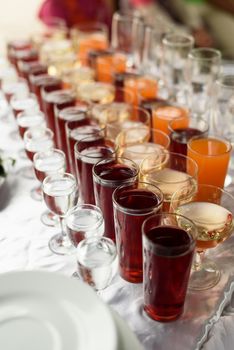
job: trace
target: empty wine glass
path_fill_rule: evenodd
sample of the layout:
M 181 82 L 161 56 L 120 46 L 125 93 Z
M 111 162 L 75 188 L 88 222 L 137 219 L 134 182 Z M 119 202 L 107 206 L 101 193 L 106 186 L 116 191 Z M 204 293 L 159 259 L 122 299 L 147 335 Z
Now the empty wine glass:
M 163 47 L 162 66 L 163 74 L 166 85 L 169 91 L 169 96 L 172 101 L 181 102 L 185 102 L 185 80 L 184 71 L 189 52 L 193 47 L 194 43 L 194 39 L 191 35 L 176 33 L 169 33 L 164 36 L 162 43 Z
M 72 254 L 75 250 L 68 237 L 63 222 L 68 210 L 75 206 L 78 200 L 78 192 L 77 185 L 74 175 L 67 173 L 62 174 L 58 174 L 46 177 L 43 182 L 43 192 L 44 200 L 49 210 L 50 210 L 59 217 L 61 232 L 52 237 L 49 242 L 49 247 L 52 252 L 59 255 Z
M 188 101 L 189 107 L 192 112 L 204 117 L 208 120 L 210 112 L 211 90 L 214 82 L 217 78 L 220 71 L 221 61 L 221 52 L 215 49 L 209 48 L 195 48 L 190 51 L 188 55 L 187 65 L 186 70 L 186 79 L 188 83 Z
M 221 273 L 214 261 L 204 257 L 206 250 L 215 247 L 229 237 L 233 229 L 233 208 L 234 198 L 232 195 L 218 187 L 204 184 L 193 187 L 187 186 L 179 189 L 172 196 L 170 211 L 183 215 L 190 219 L 197 226 L 198 234 L 196 246 L 197 250 L 196 257 L 193 266 L 193 272 L 190 278 L 189 288 L 195 290 L 203 290 L 211 288 L 219 282 Z
M 144 37 L 144 23 L 141 18 L 134 16 L 123 14 L 119 12 L 115 12 L 113 16 L 112 23 L 112 28 L 111 45 L 114 50 L 121 52 L 126 54 L 127 58 L 127 67 L 130 68 L 135 67 L 139 67 L 141 59 L 142 45 Z

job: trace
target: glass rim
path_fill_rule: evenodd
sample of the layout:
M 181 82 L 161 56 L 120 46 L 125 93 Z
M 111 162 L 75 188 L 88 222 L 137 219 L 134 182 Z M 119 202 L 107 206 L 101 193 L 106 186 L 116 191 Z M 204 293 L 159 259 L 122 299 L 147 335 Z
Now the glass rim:
M 196 233 L 196 237 L 197 235 L 197 228 L 193 221 L 183 215 L 174 213 L 163 212 L 161 213 L 156 213 L 145 219 L 145 220 L 142 225 L 142 234 L 144 238 L 145 239 L 152 245 L 168 252 L 168 248 L 172 254 L 174 250 L 186 248 L 187 246 L 187 250 L 182 253 L 176 255 L 176 256 L 180 256 L 185 254 L 192 248 L 196 246 L 197 237 L 195 238 L 184 229 L 179 226 L 171 225 L 156 224 L 155 227 L 169 227 L 178 228 L 184 231 L 189 235 L 190 241 L 188 244 L 178 245 L 180 246 L 166 247 L 158 243 L 153 242 L 150 238 L 148 238 L 145 231 L 145 227 L 149 221 L 156 217 L 165 217 L 169 216 L 177 218 L 178 217 L 182 218 L 188 222 L 189 222 L 191 226 Z M 174 253 L 173 256 L 175 256 Z
M 53 139 L 54 135 L 54 132 L 49 128 L 41 127 L 36 129 L 37 130 L 40 129 L 38 130 L 44 131 L 43 136 L 45 136 L 47 134 L 49 137 L 49 139 Z M 24 140 L 29 140 L 33 139 L 32 133 L 35 129 L 35 128 L 29 128 L 29 129 L 25 131 L 24 136 Z
M 17 120 L 22 117 L 31 117 L 37 115 L 38 117 L 38 115 L 42 117 L 42 119 L 46 120 L 45 119 L 45 113 L 38 108 L 39 109 L 36 109 L 32 114 L 30 109 L 30 114 L 28 114 L 29 112 L 28 110 L 24 110 L 20 112 L 17 116 Z
M 215 59 L 219 59 L 221 60 L 222 55 L 220 51 L 216 49 L 212 48 L 201 47 L 199 48 L 195 48 L 191 49 L 191 50 L 188 55 L 188 58 L 193 60 L 210 61 L 214 60 Z M 211 57 L 203 57 L 197 56 L 195 55 L 200 53 L 211 53 L 214 55 Z
M 36 97 L 35 93 L 29 91 L 29 90 L 25 90 L 26 94 L 25 96 L 24 94 L 22 98 L 21 95 L 19 99 L 19 95 L 18 97 L 17 92 L 12 95 L 10 99 L 10 104 L 14 103 L 16 101 L 28 100 L 29 99 L 33 100 L 37 103 L 35 104 L 38 105 L 37 97 Z M 28 87 L 26 88 L 28 89 Z
M 209 136 L 201 135 L 197 135 L 199 136 L 195 136 L 190 139 L 187 144 L 187 148 L 192 152 L 198 155 L 200 155 L 204 157 L 209 158 L 220 156 L 227 154 L 232 150 L 232 144 L 228 140 L 215 135 L 207 135 Z M 191 145 L 193 141 L 199 140 L 200 139 L 209 140 L 207 139 L 213 140 L 217 140 L 221 142 L 226 144 L 227 150 L 224 152 L 218 154 L 214 154 L 210 155 L 201 153 L 193 149 Z
M 150 132 L 153 133 L 153 140 L 155 137 L 154 138 L 155 134 L 159 134 L 164 137 L 166 138 L 164 139 L 166 139 L 168 143 L 167 147 L 163 146 L 162 147 L 166 148 L 164 149 L 168 149 L 168 148 L 170 145 L 171 141 L 169 135 L 168 135 L 163 131 L 158 129 L 152 128 L 150 128 Z M 155 144 L 162 145 L 156 142 L 157 140 L 153 142 L 151 142 Z
M 189 125 L 191 120 L 192 122 L 193 120 L 197 122 L 197 121 L 200 122 L 204 122 L 204 123 L 206 126 L 205 130 L 201 132 L 203 133 L 208 132 L 209 128 L 209 125 L 207 121 L 203 118 L 199 116 L 195 118 L 191 118 L 187 119 L 189 120 Z M 180 120 L 184 120 L 184 117 L 177 117 L 169 121 L 168 126 L 169 131 L 174 132 L 176 132 L 176 130 L 185 129 L 183 128 L 176 128 L 178 129 L 173 128 L 172 123 L 173 125 L 173 122 Z
M 66 221 L 67 221 L 68 217 L 73 214 L 80 210 L 88 210 L 88 209 L 99 213 L 100 215 L 97 221 L 96 222 L 92 227 L 93 229 L 99 227 L 104 221 L 103 214 L 101 210 L 98 206 L 91 204 L 77 204 L 68 210 L 65 217 Z M 84 229 L 89 227 L 91 226 L 87 223 L 88 224 L 78 224 L 80 225 L 72 224 L 73 228 L 77 228 L 78 227 L 82 229 Z M 67 222 L 65 223 L 67 224 Z
M 75 89 L 72 88 L 68 89 L 60 89 L 48 92 L 44 90 L 44 86 L 42 86 L 42 93 L 43 91 L 42 98 L 48 103 L 56 104 L 61 102 L 56 99 L 60 96 L 65 96 L 66 98 L 70 97 L 72 98 L 76 98 L 76 93 Z M 64 104 L 64 101 L 63 102 Z
M 99 156 L 95 155 L 95 156 L 91 154 L 87 154 L 83 155 L 80 153 L 83 151 L 78 151 L 77 148 L 79 143 L 85 141 L 83 140 L 91 137 L 96 135 L 91 135 L 93 136 L 85 137 L 85 138 L 81 140 L 76 142 L 74 146 L 74 151 L 76 160 L 77 159 L 85 158 L 92 159 L 100 159 L 100 154 Z M 109 158 L 114 157 L 115 154 L 117 154 L 118 149 L 117 145 L 116 147 L 114 144 L 112 148 L 112 144 L 110 141 L 110 145 L 106 144 L 98 146 L 100 148 L 98 149 L 105 150 L 103 149 L 110 151 L 110 155 L 106 156 Z M 106 143 L 109 140 L 105 140 Z M 88 147 L 84 149 L 88 149 L 90 147 Z
M 186 161 L 186 165 L 188 160 L 193 166 L 195 170 L 195 174 L 193 175 L 191 175 L 186 172 L 182 172 L 185 174 L 186 174 L 190 175 L 188 176 L 194 179 L 197 179 L 198 175 L 198 166 L 196 162 L 190 157 L 189 156 L 174 152 L 170 152 L 165 149 L 166 150 L 159 150 L 158 154 L 160 155 L 161 152 L 161 154 L 170 155 L 168 156 L 172 155 L 177 157 L 178 156 Z M 182 183 L 188 181 L 188 179 L 186 179 L 182 181 L 158 181 L 158 183 L 171 184 L 177 184 Z M 148 174 L 144 172 L 142 172 L 142 166 L 143 162 L 147 160 L 149 158 L 154 156 L 152 155 L 148 155 L 150 156 L 145 157 L 141 163 L 140 166 L 140 172 L 143 176 L 146 175 Z M 166 166 L 165 168 L 159 169 L 157 172 L 157 173 L 167 168 Z M 158 169 L 160 167 L 160 163 L 157 167 L 154 168 Z
M 142 216 L 148 214 L 161 207 L 162 207 L 164 199 L 164 195 L 160 188 L 155 185 L 152 183 L 145 181 L 140 181 L 136 180 L 135 182 L 127 182 L 118 186 L 113 192 L 112 196 L 113 206 L 115 208 L 128 213 L 130 215 L 134 215 Z M 138 185 L 147 185 L 144 189 L 152 193 L 156 196 L 158 197 L 159 201 L 156 206 L 154 205 L 146 208 L 136 209 L 131 208 L 127 208 L 118 203 L 116 197 L 119 191 L 121 191 L 128 187 L 132 187 L 136 186 L 136 189 L 138 189 Z M 156 189 L 157 191 L 150 190 L 148 187 Z
M 195 40 L 194 39 L 192 35 L 180 33 L 170 32 L 168 33 L 166 33 L 162 40 L 163 45 L 167 46 L 176 47 L 186 47 L 192 45 L 194 45 Z M 176 38 L 185 39 L 185 42 L 174 42 L 169 40 L 169 39 L 173 39 L 171 38 Z
M 64 172 L 63 174 L 59 174 L 61 173 L 46 176 L 43 181 L 42 184 L 43 192 L 44 190 L 44 188 L 47 183 L 53 180 L 62 180 L 60 179 L 66 180 L 66 178 L 68 178 L 72 180 L 73 182 L 70 184 L 69 189 L 73 187 L 75 188 L 77 184 L 76 181 L 75 177 L 74 175 L 70 173 Z M 62 192 L 65 190 L 63 189 L 57 189 L 57 192 Z
M 79 120 L 78 118 L 78 120 L 74 118 L 75 119 L 67 121 L 65 122 L 66 136 L 67 134 L 69 138 L 71 133 L 74 130 L 84 126 L 90 126 L 97 127 L 97 129 L 96 131 L 92 131 L 89 133 L 85 133 L 83 138 L 89 137 L 95 133 L 98 133 L 102 131 L 105 132 L 106 127 L 104 126 L 100 126 L 99 124 L 95 124 L 95 120 L 94 120 L 88 116 L 89 117 Z M 88 123 L 83 125 L 77 126 L 76 126 L 73 128 L 71 128 L 71 125 L 81 121 L 86 121 L 86 119 Z M 76 142 L 80 141 L 82 140 L 76 140 Z M 91 123 L 94 122 L 94 124 Z
M 226 89 L 234 90 L 234 74 L 226 74 L 225 73 L 221 74 L 216 80 L 216 83 L 217 85 L 225 88 Z M 224 82 L 226 78 L 229 82 L 230 80 L 232 84 L 230 85 Z
M 94 165 L 92 169 L 92 172 L 94 179 L 98 180 L 96 182 L 106 185 L 117 184 L 122 180 L 120 180 L 102 179 L 96 172 L 96 168 L 101 164 L 115 161 L 117 165 L 118 164 L 126 164 L 123 162 L 124 163 L 119 163 L 118 160 L 124 160 L 128 162 L 132 165 L 132 170 L 134 167 L 135 173 L 131 178 L 123 180 L 126 181 L 131 182 L 135 177 L 135 180 L 138 176 L 139 172 L 139 168 L 137 164 L 132 160 L 128 158 L 124 157 L 120 157 L 116 156 L 118 157 L 109 157 L 101 160 L 95 164 Z
M 57 153 L 55 154 L 60 154 L 64 160 L 66 160 L 66 156 L 64 152 L 61 150 L 56 148 L 53 148 L 43 151 L 36 152 L 33 157 L 33 162 L 37 160 L 35 159 L 38 158 L 38 157 L 43 155 L 52 154 Z
M 197 185 L 193 187 L 193 192 L 189 192 L 189 196 L 194 196 L 197 194 L 199 194 L 199 188 L 208 188 L 212 190 L 217 191 L 217 190 L 223 195 L 230 197 L 234 203 L 234 197 L 232 194 L 225 190 L 220 187 L 212 185 L 206 184 L 195 184 Z M 171 200 L 171 204 L 173 207 L 173 202 L 178 201 L 179 201 L 179 197 L 177 200 L 176 197 L 186 189 L 188 188 L 188 186 L 184 186 L 173 193 Z M 196 221 L 195 226 L 196 224 L 196 223 L 201 224 L 207 224 L 207 221 L 197 220 Z M 212 225 L 221 224 L 224 222 L 218 221 L 220 222 L 212 221 Z M 185 203 L 199 203 L 199 201 L 190 201 L 188 202 Z M 217 204 L 207 200 L 205 203 L 210 203 Z M 179 215 L 181 214 L 177 214 L 175 215 Z
M 162 105 L 154 106 L 151 108 L 153 116 L 155 113 L 157 117 L 157 118 L 168 121 L 168 123 L 177 118 L 188 118 L 189 120 L 189 109 L 184 106 L 183 106 L 176 104 L 166 104 L 168 105 L 163 104 Z M 163 108 L 161 109 L 168 108 L 175 108 L 183 111 L 187 114 L 184 116 L 179 115 L 181 116 L 175 117 L 173 116 L 168 118 L 167 116 L 159 113 L 156 114 L 157 110 Z

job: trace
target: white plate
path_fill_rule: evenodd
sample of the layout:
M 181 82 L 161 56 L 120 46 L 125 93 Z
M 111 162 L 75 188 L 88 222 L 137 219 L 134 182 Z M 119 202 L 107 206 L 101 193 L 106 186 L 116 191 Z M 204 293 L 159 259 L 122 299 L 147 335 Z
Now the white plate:
M 142 346 L 140 344 L 135 335 L 130 329 L 127 324 L 118 314 L 118 313 L 111 309 L 112 314 L 117 328 L 118 334 L 118 350 L 143 350 Z
M 100 300 L 92 289 L 81 281 L 73 280 L 60 274 L 38 271 L 25 271 L 23 272 L 15 272 L 4 274 L 0 276 L 0 349 L 9 350 L 117 350 L 117 333 L 114 321 L 108 307 Z

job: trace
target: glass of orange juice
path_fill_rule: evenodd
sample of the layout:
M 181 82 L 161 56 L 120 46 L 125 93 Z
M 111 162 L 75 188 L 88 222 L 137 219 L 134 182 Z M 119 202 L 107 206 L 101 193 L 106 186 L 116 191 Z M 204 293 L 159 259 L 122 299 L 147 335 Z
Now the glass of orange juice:
M 104 55 L 97 57 L 96 62 L 96 77 L 98 81 L 108 82 L 112 82 L 114 78 L 113 75 L 116 73 L 120 73 L 125 72 L 127 68 L 126 63 L 126 56 L 122 53 L 118 52 L 114 52 L 108 55 Z
M 191 158 L 197 163 L 199 171 L 198 174 L 198 184 L 207 184 L 217 186 L 223 188 L 226 175 L 227 175 L 228 166 L 232 147 L 230 142 L 224 139 L 219 138 L 214 136 L 202 136 L 198 137 L 195 137 L 190 140 L 187 147 L 187 155 Z
M 130 76 L 125 78 L 124 82 L 124 86 L 127 90 L 131 91 L 134 95 L 134 105 L 139 105 L 140 101 L 139 99 L 139 95 L 143 96 L 144 99 L 153 98 L 157 97 L 158 87 L 157 80 L 150 76 L 143 76 L 139 75 L 141 76 Z
M 152 125 L 154 129 L 158 129 L 166 133 L 166 134 L 170 134 L 169 125 L 170 122 L 176 118 L 181 118 L 177 120 L 179 120 L 179 124 L 177 126 L 181 128 L 187 128 L 189 124 L 189 116 L 188 111 L 186 108 L 176 105 L 171 105 L 167 104 L 169 105 L 160 105 L 154 109 L 153 108 L 152 115 Z

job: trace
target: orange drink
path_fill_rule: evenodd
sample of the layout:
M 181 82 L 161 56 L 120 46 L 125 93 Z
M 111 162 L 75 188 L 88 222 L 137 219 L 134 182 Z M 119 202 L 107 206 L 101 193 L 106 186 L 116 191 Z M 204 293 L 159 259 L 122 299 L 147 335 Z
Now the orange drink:
M 124 87 L 128 90 L 132 91 L 134 95 L 134 100 L 133 105 L 138 105 L 140 101 L 139 100 L 139 94 L 140 94 L 146 98 L 155 98 L 157 95 L 158 87 L 157 82 L 155 79 L 145 76 L 139 76 L 133 77 L 135 76 L 130 76 L 125 79 L 124 83 Z
M 99 56 L 96 60 L 96 73 L 97 79 L 98 81 L 107 82 L 109 83 L 113 81 L 115 72 L 116 73 L 121 73 L 126 71 L 126 56 L 120 53 L 114 53 L 112 54 Z
M 227 173 L 229 160 L 232 147 L 228 141 L 211 136 L 207 137 L 196 137 L 191 139 L 188 144 L 187 154 L 191 158 L 197 163 L 199 171 L 198 172 L 198 184 L 207 184 L 217 186 L 223 189 L 225 178 Z
M 168 105 L 166 106 L 158 106 L 160 107 L 154 109 L 152 115 L 152 124 L 154 129 L 158 129 L 166 133 L 166 134 L 170 134 L 169 128 L 168 127 L 170 122 L 176 118 L 180 118 L 178 120 L 178 125 L 175 126 L 178 128 L 187 128 L 189 124 L 189 120 L 188 111 L 184 108 L 177 106 Z

